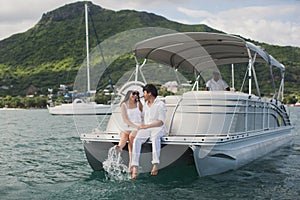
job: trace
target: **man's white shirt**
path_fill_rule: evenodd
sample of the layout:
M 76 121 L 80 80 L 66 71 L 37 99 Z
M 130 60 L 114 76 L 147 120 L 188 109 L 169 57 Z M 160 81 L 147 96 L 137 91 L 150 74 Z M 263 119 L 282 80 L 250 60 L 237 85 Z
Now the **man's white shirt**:
M 215 79 L 210 79 L 206 84 L 206 88 L 207 86 L 210 90 L 211 91 L 217 91 L 224 90 L 229 87 L 227 83 L 221 79 L 220 79 L 217 81 L 213 80 Z
M 150 108 L 148 105 L 148 102 L 146 102 L 143 108 L 143 111 L 145 115 L 144 118 L 144 123 L 146 124 L 150 124 L 157 121 L 161 120 L 164 124 L 166 119 L 166 114 L 167 110 L 165 105 L 162 101 L 157 98 L 156 98 Z

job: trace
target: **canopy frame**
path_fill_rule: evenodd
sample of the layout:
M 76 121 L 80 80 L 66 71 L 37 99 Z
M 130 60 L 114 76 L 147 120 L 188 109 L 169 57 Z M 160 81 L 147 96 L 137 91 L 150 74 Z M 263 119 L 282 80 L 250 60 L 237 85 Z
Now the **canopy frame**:
M 190 68 L 197 71 L 200 75 L 205 69 L 211 68 L 211 66 L 218 67 L 216 66 L 231 64 L 229 65 L 244 63 L 248 63 L 249 96 L 252 94 L 252 77 L 254 79 L 258 96 L 261 97 L 260 91 L 254 65 L 256 63 L 266 63 L 271 67 L 269 68 L 276 67 L 281 70 L 281 81 L 277 97 L 275 82 L 273 85 L 275 89 L 274 98 L 279 98 L 280 94 L 283 99 L 284 81 L 284 75 L 285 67 L 279 62 L 265 51 L 262 47 L 257 46 L 252 43 L 248 42 L 241 38 L 236 36 L 225 34 L 201 32 L 188 32 L 184 33 L 176 33 L 164 35 L 148 39 L 137 43 L 134 48 L 133 52 L 135 59 L 139 58 L 150 59 L 162 64 L 167 65 L 176 69 L 186 69 Z M 272 80 L 274 81 L 272 70 L 271 69 Z

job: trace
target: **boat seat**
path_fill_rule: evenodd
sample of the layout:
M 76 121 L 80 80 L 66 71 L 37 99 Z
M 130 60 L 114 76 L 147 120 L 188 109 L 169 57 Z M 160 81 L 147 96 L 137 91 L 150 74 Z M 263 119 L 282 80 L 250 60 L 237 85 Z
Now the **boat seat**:
M 178 103 L 181 99 L 181 96 L 173 95 L 171 96 L 166 96 L 165 98 L 165 102 L 167 109 L 166 120 L 165 124 L 167 132 L 166 135 L 167 137 L 171 131 L 172 133 L 172 130 L 169 130 L 170 126 L 171 119 L 174 111 Z

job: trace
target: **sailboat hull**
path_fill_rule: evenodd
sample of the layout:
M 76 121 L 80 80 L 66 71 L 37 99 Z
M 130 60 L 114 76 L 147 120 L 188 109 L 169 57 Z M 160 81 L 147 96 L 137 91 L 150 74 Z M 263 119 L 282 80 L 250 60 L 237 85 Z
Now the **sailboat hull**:
M 49 106 L 47 107 L 50 114 L 55 115 L 102 115 L 111 114 L 112 112 L 112 106 L 110 105 L 101 104 L 97 104 L 94 102 L 86 103 L 84 102 L 80 103 L 76 103 L 74 102 L 70 104 L 62 104 L 58 106 L 51 107 Z

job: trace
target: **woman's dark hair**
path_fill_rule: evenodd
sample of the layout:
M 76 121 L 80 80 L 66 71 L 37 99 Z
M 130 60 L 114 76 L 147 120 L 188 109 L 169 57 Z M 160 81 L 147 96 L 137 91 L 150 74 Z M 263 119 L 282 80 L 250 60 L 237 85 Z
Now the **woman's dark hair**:
M 151 92 L 151 94 L 155 97 L 159 96 L 158 95 L 157 88 L 152 84 L 148 84 L 143 87 L 143 91 L 146 91 L 147 93 Z

